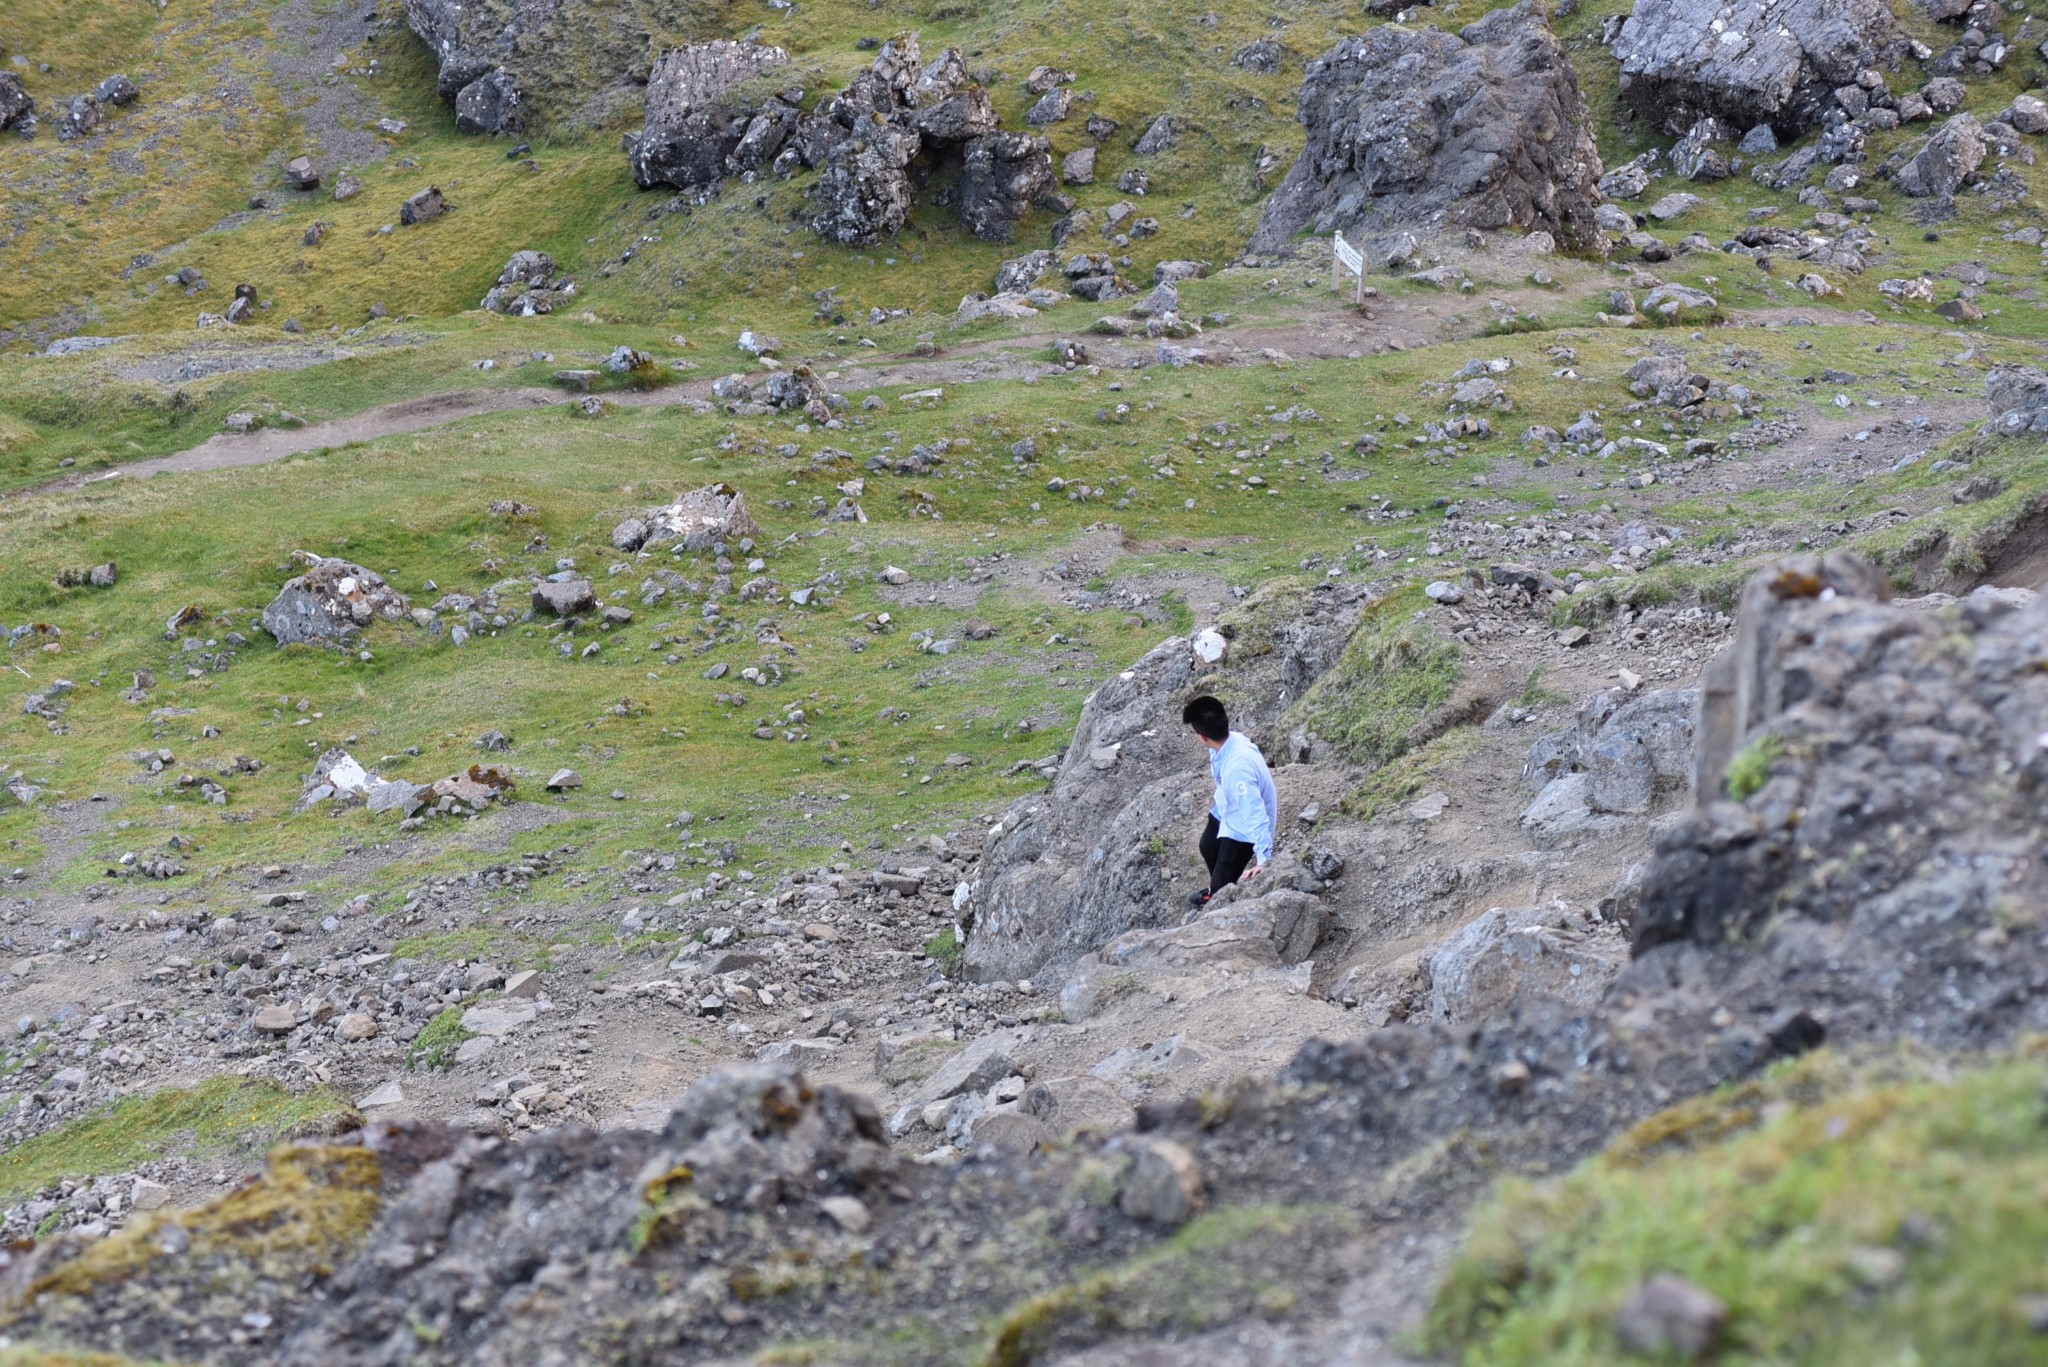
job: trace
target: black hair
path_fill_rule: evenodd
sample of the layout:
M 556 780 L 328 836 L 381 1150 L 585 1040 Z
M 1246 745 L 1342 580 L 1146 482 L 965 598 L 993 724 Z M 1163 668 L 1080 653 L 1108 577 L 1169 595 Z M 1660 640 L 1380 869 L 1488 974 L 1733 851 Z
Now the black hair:
M 1230 733 L 1229 719 L 1223 704 L 1213 696 L 1203 695 L 1192 700 L 1183 709 L 1182 720 L 1203 738 L 1219 742 L 1227 739 Z

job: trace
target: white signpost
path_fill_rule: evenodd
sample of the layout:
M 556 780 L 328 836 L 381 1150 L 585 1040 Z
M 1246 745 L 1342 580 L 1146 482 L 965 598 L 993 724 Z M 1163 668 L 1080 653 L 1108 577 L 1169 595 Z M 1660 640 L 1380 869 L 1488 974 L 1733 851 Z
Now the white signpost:
M 1331 289 L 1335 293 L 1341 286 L 1341 272 L 1348 270 L 1357 276 L 1355 303 L 1362 307 L 1365 287 L 1365 261 L 1362 251 L 1347 242 L 1341 232 L 1336 233 L 1333 242 Z

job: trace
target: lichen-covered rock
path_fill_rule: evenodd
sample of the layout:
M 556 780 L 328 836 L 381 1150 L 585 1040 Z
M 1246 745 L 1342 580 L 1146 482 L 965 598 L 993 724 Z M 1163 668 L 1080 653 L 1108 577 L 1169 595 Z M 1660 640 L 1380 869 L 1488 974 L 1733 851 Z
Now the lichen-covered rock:
M 460 132 L 489 134 L 517 132 L 525 126 L 519 93 L 512 77 L 504 68 L 499 67 L 483 74 L 458 91 L 454 100 L 457 128 Z
M 288 581 L 262 615 L 262 627 L 281 645 L 337 639 L 368 627 L 380 618 L 392 621 L 404 619 L 408 601 L 379 575 L 351 562 L 331 558 L 319 560 L 309 571 Z
M 2048 432 L 2048 375 L 2032 367 L 2008 366 L 1993 370 L 1986 378 L 1985 384 L 1993 431 L 2009 436 Z
M 749 42 L 718 40 L 669 49 L 656 62 L 646 92 L 644 129 L 629 140 L 628 156 L 636 182 L 643 188 L 664 185 L 686 188 L 717 183 L 729 173 L 728 161 L 747 143 L 746 159 L 756 167 L 772 162 L 801 110 L 779 90 L 762 90 L 762 85 L 790 67 L 790 56 L 780 48 Z
M 1348 39 L 1309 64 L 1298 104 L 1308 139 L 1300 158 L 1267 205 L 1252 244 L 1255 251 L 1276 251 L 1298 232 L 1448 226 L 1542 229 L 1568 245 L 1592 248 L 1600 242 L 1593 216 L 1601 170 L 1592 124 L 1571 66 L 1539 0 L 1524 0 L 1453 33 L 1388 25 Z
M 1017 224 L 1033 206 L 1056 189 L 1048 139 L 1024 133 L 1001 132 L 975 138 L 965 146 L 958 205 L 963 222 L 978 238 L 1005 243 L 1013 238 Z
M 10 128 L 33 112 L 34 100 L 25 90 L 19 76 L 10 71 L 0 71 L 0 131 Z
M 833 149 L 812 191 L 817 207 L 811 227 L 826 240 L 848 245 L 871 245 L 899 231 L 909 220 L 913 193 L 907 172 L 922 143 L 917 133 L 889 125 L 866 128 Z
M 558 299 L 574 294 L 574 284 L 557 275 L 556 263 L 547 253 L 534 250 L 522 250 L 513 253 L 494 285 L 480 301 L 480 307 L 493 312 L 519 316 L 534 316 L 552 312 Z
M 1621 95 L 1638 113 L 1669 134 L 1684 135 L 1703 118 L 1716 117 L 1739 129 L 1771 126 L 1782 139 L 1815 127 L 1831 106 L 1835 88 L 1854 85 L 1861 71 L 1893 58 L 1906 47 L 1906 37 L 1884 0 L 1638 0 L 1614 36 L 1611 49 L 1619 62 Z
M 1985 128 L 1969 113 L 1957 113 L 1920 144 L 1907 161 L 1890 174 L 1897 189 L 1912 197 L 1948 200 L 1977 174 L 1989 151 Z
M 1552 907 L 1514 910 L 1492 909 L 1465 926 L 1423 961 L 1430 982 L 1430 1011 L 1435 1020 L 1457 1024 L 1480 1023 L 1540 996 L 1583 1010 L 1595 1006 L 1627 961 L 1627 942 L 1613 927 L 1602 925 L 1567 907 Z

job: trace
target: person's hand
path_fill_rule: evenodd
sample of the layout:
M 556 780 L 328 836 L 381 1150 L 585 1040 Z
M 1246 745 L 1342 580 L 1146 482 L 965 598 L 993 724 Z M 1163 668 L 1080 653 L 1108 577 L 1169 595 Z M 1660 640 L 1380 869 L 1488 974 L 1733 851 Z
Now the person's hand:
M 1259 864 L 1254 863 L 1245 870 L 1238 881 L 1242 883 L 1248 883 L 1260 873 L 1263 866 Z

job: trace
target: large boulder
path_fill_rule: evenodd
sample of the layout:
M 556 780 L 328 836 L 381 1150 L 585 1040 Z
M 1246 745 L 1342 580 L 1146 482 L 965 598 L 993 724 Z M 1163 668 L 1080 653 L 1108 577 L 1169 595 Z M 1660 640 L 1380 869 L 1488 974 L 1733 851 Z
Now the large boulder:
M 1709 116 L 1741 130 L 1768 124 L 1782 140 L 1817 126 L 1832 105 L 1835 88 L 1855 85 L 1862 70 L 1896 58 L 1909 42 L 1886 0 L 1639 0 L 1612 40 L 1612 52 L 1620 64 L 1620 94 L 1638 113 L 1668 134 L 1683 136 Z
M 908 222 L 913 196 L 908 170 L 922 143 L 917 133 L 891 125 L 870 125 L 833 149 L 814 187 L 813 195 L 817 208 L 812 220 L 813 230 L 828 241 L 855 246 L 871 245 L 899 231 Z
M 791 68 L 789 53 L 775 46 L 718 39 L 669 49 L 658 58 L 647 86 L 644 130 L 628 139 L 628 156 L 636 182 L 643 188 L 664 185 L 686 188 L 717 183 L 730 173 L 727 161 L 748 141 L 753 162 L 772 161 L 799 114 L 800 90 L 764 89 Z
M 1988 142 L 1983 126 L 1969 113 L 1957 113 L 1919 144 L 1908 160 L 1891 172 L 1892 181 L 1901 192 L 1913 197 L 1948 200 L 1975 176 L 1988 154 Z
M 1298 103 L 1308 140 L 1299 159 L 1268 203 L 1252 245 L 1256 251 L 1276 251 L 1298 232 L 1455 226 L 1541 229 L 1568 245 L 1590 247 L 1600 242 L 1593 216 L 1601 168 L 1591 120 L 1574 74 L 1540 0 L 1524 0 L 1465 27 L 1457 34 L 1387 25 L 1347 39 L 1309 64 Z
M 1047 138 L 1017 132 L 998 132 L 975 138 L 965 146 L 958 205 L 963 222 L 977 237 L 993 242 L 1009 242 L 1017 225 L 1034 204 L 1057 191 Z
M 460 132 L 489 134 L 517 132 L 525 126 L 520 94 L 512 77 L 504 68 L 499 67 L 483 74 L 457 92 L 454 101 L 457 128 Z
M 1758 576 L 1744 593 L 1737 637 L 1706 675 L 1697 806 L 1662 842 L 1646 873 L 1635 928 L 1637 952 L 1677 939 L 1710 946 L 1749 941 L 1770 926 L 1836 927 L 1807 938 L 1842 945 L 1819 953 L 1843 963 L 1934 939 L 1966 946 L 1971 931 L 1992 923 L 2034 926 L 2048 910 L 2048 884 L 2037 875 L 2048 844 L 2038 796 L 2048 777 L 2048 673 L 2048 603 L 2030 590 L 1979 589 L 1967 598 L 1910 606 L 1887 603 L 1888 581 L 1877 567 L 1840 551 L 1824 560 L 1797 556 Z M 1974 1015 L 1996 996 L 1951 979 Z
M 1629 957 L 1626 942 L 1617 930 L 1558 904 L 1545 908 L 1507 910 L 1492 908 L 1442 944 L 1422 962 L 1429 981 L 1429 1009 L 1434 1020 L 1456 1024 L 1479 1024 L 1540 996 L 1582 1010 L 1596 1006 Z
M 1694 725 L 1699 696 L 1696 690 L 1659 691 L 1630 700 L 1619 688 L 1593 694 L 1581 707 L 1574 726 L 1544 736 L 1532 748 L 1524 767 L 1524 779 L 1540 790 L 1575 773 L 1587 775 L 1584 792 L 1587 809 L 1600 814 L 1640 814 L 1649 811 L 1659 794 L 1685 789 L 1692 777 Z
M 381 618 L 394 622 L 405 618 L 408 601 L 379 575 L 349 561 L 330 558 L 317 561 L 305 574 L 290 579 L 261 614 L 262 627 L 281 645 L 335 640 L 358 632 Z
M 532 126 L 590 131 L 612 124 L 632 105 L 650 75 L 651 33 L 686 28 L 693 16 L 685 0 L 581 0 L 573 5 L 556 0 L 404 0 L 405 22 L 430 50 L 438 66 L 436 90 L 456 111 L 459 127 L 465 132 L 508 133 Z
M 760 529 L 751 516 L 743 494 L 731 484 L 718 482 L 687 492 L 668 505 L 653 508 L 620 524 L 612 534 L 613 547 L 627 552 L 678 541 L 686 551 L 695 551 L 761 534 Z
M 962 144 L 995 133 L 1000 126 L 989 93 L 969 74 L 963 56 L 957 48 L 946 48 L 937 59 L 926 66 L 904 94 L 909 124 L 921 137 L 933 144 Z

